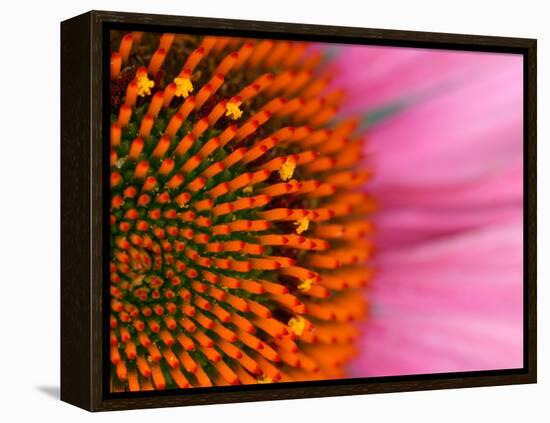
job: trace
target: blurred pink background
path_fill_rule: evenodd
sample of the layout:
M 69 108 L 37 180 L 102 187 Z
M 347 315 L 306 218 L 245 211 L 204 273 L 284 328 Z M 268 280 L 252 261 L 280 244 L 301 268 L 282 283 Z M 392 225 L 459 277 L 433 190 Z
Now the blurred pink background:
M 359 358 L 349 366 L 353 377 L 521 368 L 523 364 L 523 231 L 522 227 L 523 181 L 523 58 L 519 55 L 388 47 L 346 46 L 328 49 L 338 69 L 334 85 L 346 88 L 348 100 L 342 114 L 361 114 L 368 126 L 365 165 L 374 170 L 375 178 L 365 189 L 379 201 L 380 209 L 375 216 L 377 253 L 375 264 L 378 272 L 366 294 L 371 307 L 369 318 L 363 323 Z

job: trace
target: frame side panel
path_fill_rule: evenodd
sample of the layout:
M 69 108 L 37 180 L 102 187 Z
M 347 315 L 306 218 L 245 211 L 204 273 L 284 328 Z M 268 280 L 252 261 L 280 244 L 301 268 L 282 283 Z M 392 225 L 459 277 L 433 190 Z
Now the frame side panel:
M 527 309 L 525 329 L 528 341 L 527 349 L 528 354 L 525 360 L 529 373 L 532 382 L 537 383 L 537 146 L 536 142 L 537 138 L 537 40 L 532 40 L 527 52 L 526 66 L 525 70 L 527 74 L 525 79 L 527 86 L 524 92 L 526 99 L 525 103 L 527 107 L 524 137 L 526 137 L 524 144 L 527 149 L 524 159 L 524 181 L 526 201 L 524 212 L 527 218 L 524 229 L 526 233 L 525 239 L 527 243 L 523 248 L 528 248 L 525 259 L 526 263 L 524 270 L 527 283 L 526 297 L 524 305 Z
M 86 409 L 91 408 L 91 379 L 90 375 L 91 359 L 91 339 L 90 244 L 91 240 L 90 221 L 90 42 L 90 13 L 66 21 L 61 24 L 61 391 L 61 400 Z
M 104 84 L 109 82 L 109 62 L 105 60 L 104 53 L 103 25 L 100 17 L 93 10 L 90 14 L 90 111 L 91 115 L 89 148 L 91 156 L 90 161 L 90 188 L 91 210 L 90 218 L 91 234 L 90 268 L 91 272 L 90 282 L 91 302 L 91 411 L 101 411 L 103 407 L 104 391 L 108 391 L 103 375 L 110 370 L 109 353 L 105 354 L 103 348 L 105 340 L 109 332 L 108 322 L 109 310 L 109 291 L 106 287 L 109 276 L 109 269 L 106 264 L 109 260 L 109 223 L 105 229 L 105 222 L 109 222 L 109 208 L 103 205 L 110 203 L 106 199 L 110 194 L 109 177 L 110 173 L 109 160 L 109 147 L 104 142 L 109 139 L 109 123 L 104 121 Z

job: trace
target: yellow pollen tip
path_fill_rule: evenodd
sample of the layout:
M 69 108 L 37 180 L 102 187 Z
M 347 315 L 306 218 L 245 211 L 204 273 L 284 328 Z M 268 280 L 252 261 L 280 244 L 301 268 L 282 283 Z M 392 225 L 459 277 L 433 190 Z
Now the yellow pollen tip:
M 303 280 L 298 286 L 298 290 L 299 288 L 302 292 L 306 292 L 310 290 L 312 285 L 314 281 L 312 278 L 310 278 Z
M 151 93 L 151 88 L 153 88 L 155 84 L 154 81 L 150 80 L 147 76 L 146 74 L 144 75 L 140 75 L 137 79 L 138 91 L 138 95 L 144 97 L 142 96 L 150 95 Z
M 247 193 L 248 194 L 253 192 L 253 188 L 252 186 L 248 186 L 243 189 L 243 193 Z
M 177 97 L 181 97 L 182 96 L 186 99 L 189 95 L 189 93 L 193 92 L 194 87 L 190 79 L 186 78 L 177 77 L 173 80 L 176 85 L 176 90 L 174 95 Z
M 235 120 L 239 119 L 242 115 L 243 111 L 239 108 L 239 104 L 232 102 L 228 102 L 226 107 L 226 111 L 225 115 L 230 118 L 234 120 Z
M 298 336 L 302 335 L 303 332 L 305 328 L 305 321 L 303 317 L 299 316 L 296 316 L 291 318 L 288 322 L 288 326 L 291 331 L 296 335 Z
M 272 383 L 273 381 L 273 379 L 268 376 L 264 374 L 263 374 L 257 379 L 257 383 L 259 384 Z
M 296 162 L 292 157 L 288 157 L 284 163 L 279 170 L 279 174 L 281 179 L 284 181 L 291 179 L 294 173 L 296 166 Z
M 301 234 L 309 229 L 309 219 L 306 217 L 304 217 L 295 222 L 294 224 L 297 226 L 296 231 L 297 234 Z

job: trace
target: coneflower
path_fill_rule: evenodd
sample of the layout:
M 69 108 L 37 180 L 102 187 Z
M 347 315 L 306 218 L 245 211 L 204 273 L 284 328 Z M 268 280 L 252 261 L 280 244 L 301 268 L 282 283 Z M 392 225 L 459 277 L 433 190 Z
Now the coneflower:
M 364 317 L 366 306 L 360 290 L 373 274 L 368 262 L 373 247 L 368 235 L 372 229 L 368 216 L 375 204 L 362 189 L 371 174 L 358 166 L 364 146 L 355 119 L 337 119 L 338 106 L 344 99 L 343 91 L 328 89 L 332 72 L 321 53 L 312 53 L 307 43 L 188 35 L 112 32 L 110 166 L 111 199 L 110 328 L 111 388 L 114 392 L 326 379 L 346 377 L 344 364 L 355 355 L 354 341 L 358 334 L 353 322 Z

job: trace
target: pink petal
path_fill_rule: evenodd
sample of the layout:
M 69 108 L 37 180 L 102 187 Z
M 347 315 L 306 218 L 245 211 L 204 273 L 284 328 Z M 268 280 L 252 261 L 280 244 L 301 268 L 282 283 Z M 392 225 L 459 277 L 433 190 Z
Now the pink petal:
M 511 224 L 480 229 L 468 233 L 431 241 L 415 247 L 407 247 L 381 254 L 378 260 L 379 274 L 367 296 L 372 306 L 370 320 L 363 325 L 364 333 L 360 346 L 362 354 L 350 368 L 354 375 L 363 376 L 429 373 L 511 368 L 521 368 L 523 358 L 522 331 L 523 293 L 522 278 L 522 225 Z
M 452 51 L 444 50 L 371 46 L 346 46 L 338 51 L 337 58 L 339 66 L 334 82 L 334 86 L 342 86 L 347 90 L 351 97 L 345 106 L 344 112 L 371 110 L 411 96 L 421 92 L 430 91 L 460 81 L 468 81 L 477 75 L 490 73 L 512 63 L 521 62 L 521 57 L 517 55 Z
M 378 249 L 375 265 L 379 272 L 367 294 L 372 313 L 364 325 L 359 357 L 350 367 L 353 374 L 359 376 L 429 373 L 522 367 L 523 296 L 522 166 L 523 146 L 523 65 L 521 56 L 487 53 L 458 52 L 380 47 L 344 47 L 340 53 L 335 86 L 344 85 L 350 98 L 342 112 L 374 115 L 377 108 L 400 106 L 368 130 L 365 166 L 374 170 L 375 180 L 365 188 L 380 202 L 380 211 L 372 218 L 377 229 L 374 239 Z
M 443 185 L 477 179 L 496 172 L 522 156 L 522 67 L 518 65 L 500 69 L 491 74 L 482 76 L 465 84 L 416 104 L 373 128 L 369 134 L 368 152 L 372 155 L 372 162 L 378 177 L 378 184 L 383 185 L 392 181 L 406 181 L 410 185 L 434 184 Z

